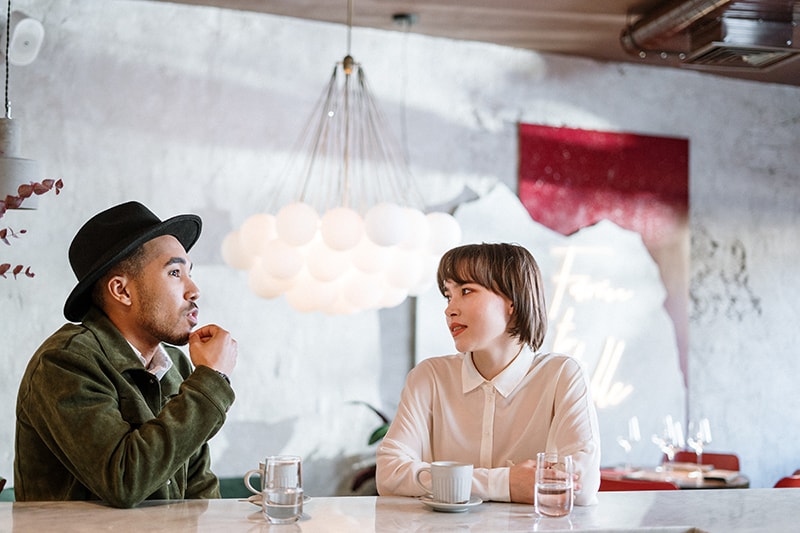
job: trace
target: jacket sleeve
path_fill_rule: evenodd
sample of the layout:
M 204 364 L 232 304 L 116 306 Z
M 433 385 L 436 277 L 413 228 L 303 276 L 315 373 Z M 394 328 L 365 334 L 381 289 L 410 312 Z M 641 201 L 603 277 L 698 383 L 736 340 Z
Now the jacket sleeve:
M 190 499 L 200 499 L 221 498 L 219 482 L 217 476 L 210 470 L 211 462 L 208 444 L 204 444 L 189 462 L 185 498 Z
M 160 409 L 148 402 L 138 389 L 161 391 L 155 377 L 143 371 L 135 375 L 134 384 L 127 381 L 101 357 L 89 357 L 74 347 L 70 349 L 56 349 L 43 352 L 35 368 L 31 369 L 27 389 L 20 391 L 21 399 L 17 407 L 25 410 L 27 419 L 52 453 L 90 493 L 116 507 L 133 507 L 155 493 L 173 495 L 177 489 L 171 480 L 183 478 L 191 498 L 214 493 L 217 478 L 211 479 L 205 442 L 221 428 L 234 397 L 231 387 L 212 370 L 206 367 L 198 367 L 181 382 L 178 391 Z

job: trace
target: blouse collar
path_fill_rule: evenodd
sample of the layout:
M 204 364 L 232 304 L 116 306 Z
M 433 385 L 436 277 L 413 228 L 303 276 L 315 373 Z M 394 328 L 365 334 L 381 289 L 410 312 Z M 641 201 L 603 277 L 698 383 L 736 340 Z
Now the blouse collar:
M 486 380 L 480 373 L 475 366 L 472 360 L 471 353 L 464 354 L 462 361 L 462 392 L 466 393 L 475 389 L 485 383 L 491 384 L 503 397 L 507 397 L 520 384 L 527 374 L 534 359 L 534 354 L 526 344 L 521 351 L 507 367 L 491 380 Z

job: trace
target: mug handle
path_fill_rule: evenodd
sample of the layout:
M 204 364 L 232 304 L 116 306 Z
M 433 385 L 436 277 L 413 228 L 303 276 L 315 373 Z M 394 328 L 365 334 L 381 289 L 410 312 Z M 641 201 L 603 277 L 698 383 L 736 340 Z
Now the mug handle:
M 431 467 L 423 467 L 418 470 L 415 475 L 415 481 L 420 488 L 427 494 L 432 494 L 432 488 L 428 487 L 427 488 L 420 478 L 421 473 L 427 471 L 429 475 L 431 472 Z
M 261 494 L 261 490 L 256 490 L 251 484 L 250 480 L 252 476 L 256 475 L 261 476 L 263 475 L 263 470 L 259 469 L 251 469 L 245 473 L 243 480 L 245 485 L 252 493 L 257 494 Z

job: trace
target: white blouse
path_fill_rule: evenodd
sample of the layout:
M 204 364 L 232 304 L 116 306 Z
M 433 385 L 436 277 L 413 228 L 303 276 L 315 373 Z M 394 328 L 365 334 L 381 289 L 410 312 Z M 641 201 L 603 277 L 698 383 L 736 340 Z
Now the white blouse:
M 474 467 L 472 494 L 486 500 L 509 501 L 509 466 L 536 457 L 536 452 L 549 451 L 572 455 L 582 488 L 574 500 L 577 505 L 595 504 L 600 481 L 600 437 L 595 408 L 591 398 L 588 383 L 578 362 L 569 356 L 557 354 L 533 354 L 526 346 L 511 364 L 491 381 L 485 380 L 474 366 L 470 355 L 460 354 L 425 359 L 409 372 L 395 419 L 377 451 L 377 488 L 381 495 L 421 496 L 425 493 L 414 480 L 417 471 L 435 461 L 456 461 L 472 463 Z

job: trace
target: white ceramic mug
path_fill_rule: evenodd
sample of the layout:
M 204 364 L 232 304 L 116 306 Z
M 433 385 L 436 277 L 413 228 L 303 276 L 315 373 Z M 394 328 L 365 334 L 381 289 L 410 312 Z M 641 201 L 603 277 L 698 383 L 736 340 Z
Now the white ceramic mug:
M 425 491 L 430 494 L 432 499 L 439 502 L 453 504 L 467 503 L 470 499 L 471 493 L 473 469 L 473 464 L 450 461 L 437 461 L 432 463 L 430 467 L 422 467 L 416 474 L 415 479 L 417 484 Z M 426 471 L 430 477 L 430 487 L 421 480 L 421 474 Z
M 246 472 L 243 479 L 244 484 L 252 493 L 261 495 L 261 490 L 254 487 L 251 483 L 251 477 L 256 476 L 260 477 L 259 481 L 258 486 L 261 487 L 263 483 L 263 479 L 265 470 L 265 462 L 259 462 L 259 467 L 256 469 L 252 469 Z
M 537 468 L 535 478 L 535 491 L 534 495 L 536 512 L 541 515 L 551 517 L 561 517 L 569 515 L 573 506 L 574 478 L 574 467 L 571 455 L 561 455 L 550 452 L 539 452 L 537 456 Z

